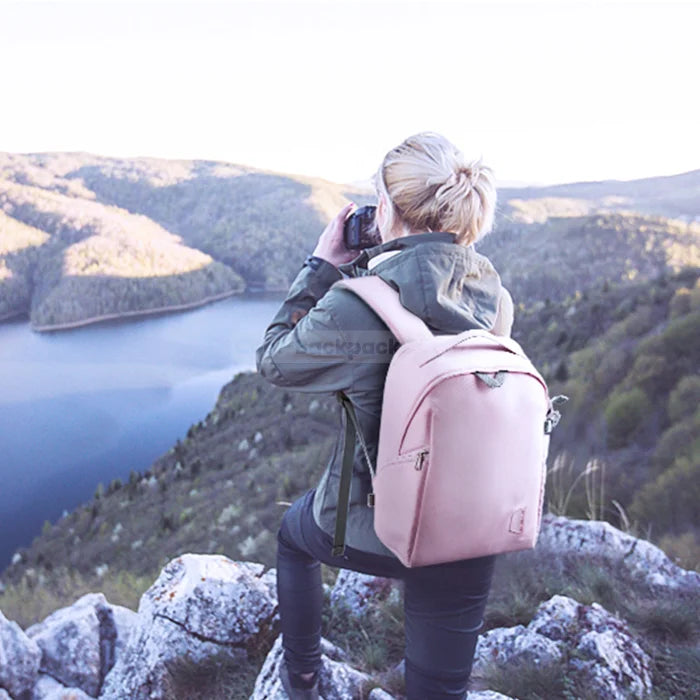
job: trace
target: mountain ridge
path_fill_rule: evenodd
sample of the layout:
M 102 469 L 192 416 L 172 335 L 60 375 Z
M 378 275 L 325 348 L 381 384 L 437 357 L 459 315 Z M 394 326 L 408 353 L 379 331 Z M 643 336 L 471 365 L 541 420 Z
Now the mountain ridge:
M 326 222 L 351 198 L 360 205 L 373 201 L 371 193 L 312 177 L 283 175 L 262 169 L 216 161 L 173 160 L 153 158 L 121 159 L 78 153 L 10 154 L 0 154 L 0 319 L 27 314 L 35 328 L 49 329 L 142 310 L 186 307 L 227 292 L 286 290 Z M 610 194 L 608 182 L 501 190 L 496 233 L 540 236 L 544 229 L 586 228 L 586 217 L 617 217 L 612 227 L 643 228 L 642 215 L 624 212 L 645 203 L 648 220 L 671 213 L 678 196 L 659 183 L 684 182 L 686 203 L 696 217 L 700 215 L 700 170 L 681 175 L 613 183 L 622 193 Z M 691 216 L 687 222 L 659 221 L 650 223 L 675 238 L 683 236 L 678 227 L 688 226 L 687 239 L 698 238 L 698 225 Z M 690 262 L 697 265 L 697 245 L 678 243 L 687 248 Z M 185 273 L 205 261 L 209 267 L 207 275 Z M 109 276 L 110 266 L 119 270 L 108 286 L 100 287 L 101 277 Z M 492 250 L 493 234 L 484 241 L 484 251 Z M 580 197 L 581 187 L 593 193 L 591 200 Z M 146 285 L 143 271 L 149 271 L 154 280 Z M 651 200 L 644 194 L 651 188 L 657 192 Z M 644 241 L 639 241 L 638 256 L 644 251 Z M 627 196 L 631 190 L 645 195 Z M 557 252 L 548 244 L 549 256 Z M 100 262 L 90 268 L 90 258 Z M 78 283 L 69 276 L 84 278 Z M 91 268 L 95 273 L 88 284 Z

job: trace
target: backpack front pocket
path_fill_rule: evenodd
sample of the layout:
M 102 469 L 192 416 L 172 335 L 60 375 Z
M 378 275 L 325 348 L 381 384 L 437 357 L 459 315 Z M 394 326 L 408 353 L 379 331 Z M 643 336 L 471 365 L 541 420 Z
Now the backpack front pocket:
M 374 524 L 377 537 L 408 567 L 415 536 L 424 485 L 428 470 L 429 452 L 426 448 L 417 452 L 380 466 L 373 483 L 375 498 L 375 507 Z

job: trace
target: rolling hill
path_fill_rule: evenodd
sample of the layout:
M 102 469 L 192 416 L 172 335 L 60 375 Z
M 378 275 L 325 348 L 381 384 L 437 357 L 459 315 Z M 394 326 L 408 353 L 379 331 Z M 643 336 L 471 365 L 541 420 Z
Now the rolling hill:
M 372 201 L 371 193 L 318 179 L 283 175 L 220 162 L 109 158 L 75 153 L 0 154 L 0 319 L 27 314 L 36 330 L 58 329 L 111 317 L 190 307 L 240 291 L 285 291 L 328 219 L 350 198 L 360 204 Z M 683 175 L 627 182 L 582 183 L 543 188 L 502 189 L 496 232 L 483 243 L 482 251 L 493 257 L 507 284 L 526 307 L 549 297 L 581 292 L 603 280 L 635 279 L 699 264 L 700 170 Z

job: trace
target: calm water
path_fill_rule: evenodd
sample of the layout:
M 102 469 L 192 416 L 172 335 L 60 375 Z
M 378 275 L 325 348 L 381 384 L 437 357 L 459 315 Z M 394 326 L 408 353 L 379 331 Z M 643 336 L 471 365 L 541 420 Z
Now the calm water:
M 282 298 L 280 294 L 233 298 L 185 313 L 105 324 L 50 334 L 33 333 L 26 322 L 0 323 L 0 572 L 18 547 L 28 545 L 47 519 L 53 522 L 62 514 L 91 498 L 99 481 L 106 486 L 113 478 L 127 479 L 131 470 L 143 471 L 187 433 L 189 426 L 204 418 L 214 405 L 221 387 L 238 371 L 255 369 L 255 351 Z

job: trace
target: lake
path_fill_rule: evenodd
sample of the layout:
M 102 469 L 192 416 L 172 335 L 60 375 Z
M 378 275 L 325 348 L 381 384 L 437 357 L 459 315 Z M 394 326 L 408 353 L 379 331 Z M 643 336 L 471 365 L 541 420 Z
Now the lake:
M 28 546 L 47 519 L 54 523 L 61 515 L 92 498 L 99 481 L 106 487 L 114 478 L 127 479 L 131 470 L 144 471 L 213 408 L 221 388 L 239 371 L 255 369 L 255 353 L 265 330 L 282 302 L 282 293 L 237 296 L 192 311 L 103 324 L 54 333 L 33 333 L 26 321 L 0 323 L 0 571 L 6 567 L 17 547 Z

